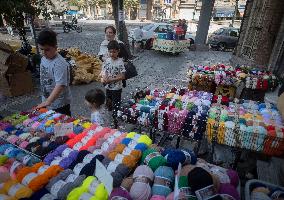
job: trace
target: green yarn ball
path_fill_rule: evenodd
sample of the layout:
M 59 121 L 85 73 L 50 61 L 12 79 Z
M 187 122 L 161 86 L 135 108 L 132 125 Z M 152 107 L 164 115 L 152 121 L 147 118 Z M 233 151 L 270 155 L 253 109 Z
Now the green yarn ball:
M 161 166 L 165 166 L 166 164 L 166 159 L 157 151 L 153 149 L 149 149 L 145 151 L 144 150 L 142 157 L 142 163 L 143 163 L 147 165 L 154 171 L 159 167 Z M 154 157 L 150 159 L 148 163 L 147 163 L 145 159 L 146 159 L 148 155 L 152 154 L 151 155 L 157 154 Z

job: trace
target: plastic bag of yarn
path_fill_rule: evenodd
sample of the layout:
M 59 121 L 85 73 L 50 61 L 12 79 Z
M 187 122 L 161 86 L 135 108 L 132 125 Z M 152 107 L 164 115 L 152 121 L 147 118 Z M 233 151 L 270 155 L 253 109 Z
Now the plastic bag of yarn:
M 141 161 L 145 164 L 148 165 L 154 172 L 158 167 L 162 166 L 165 166 L 166 164 L 166 159 L 157 151 L 153 149 L 149 149 L 145 151 L 144 150 Z
M 148 200 L 151 196 L 151 186 L 154 179 L 154 174 L 152 170 L 146 165 L 140 165 L 142 166 L 138 166 L 134 172 L 133 177 L 133 184 L 130 190 L 130 195 L 133 200 Z
M 155 195 L 159 195 L 167 197 L 172 191 L 173 186 L 175 177 L 174 174 L 174 170 L 173 172 L 172 168 L 165 166 L 161 166 L 155 171 L 154 176 L 155 174 L 154 183 L 152 189 L 152 194 Z

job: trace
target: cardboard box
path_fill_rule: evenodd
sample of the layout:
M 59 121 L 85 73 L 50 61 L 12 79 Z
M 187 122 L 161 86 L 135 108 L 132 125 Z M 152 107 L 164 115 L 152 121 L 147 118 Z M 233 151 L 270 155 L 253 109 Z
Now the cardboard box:
M 33 91 L 32 77 L 30 72 L 26 71 L 28 63 L 28 58 L 25 56 L 19 53 L 14 53 L 14 52 L 10 46 L 10 45 L 0 42 L 0 93 L 6 96 L 19 96 L 30 92 Z
M 22 73 L 10 74 L 6 75 L 2 73 L 0 75 L 0 93 L 1 93 L 6 96 L 18 96 L 23 95 L 29 93 L 31 93 L 33 90 L 32 76 L 30 72 L 24 72 Z

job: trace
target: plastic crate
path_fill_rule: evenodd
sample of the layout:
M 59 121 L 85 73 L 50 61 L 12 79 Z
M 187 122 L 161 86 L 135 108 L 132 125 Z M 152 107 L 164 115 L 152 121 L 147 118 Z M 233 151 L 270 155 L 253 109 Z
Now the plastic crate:
M 252 185 L 255 183 L 260 183 L 266 185 L 270 190 L 277 189 L 284 190 L 284 187 L 281 187 L 267 182 L 255 179 L 254 179 L 247 181 L 245 187 L 245 200 L 251 200 Z

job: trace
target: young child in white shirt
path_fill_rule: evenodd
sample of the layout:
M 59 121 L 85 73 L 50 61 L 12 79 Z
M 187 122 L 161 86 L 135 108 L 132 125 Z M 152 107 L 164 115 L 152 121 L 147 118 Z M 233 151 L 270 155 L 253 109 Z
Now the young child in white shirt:
M 123 86 L 122 82 L 125 78 L 125 69 L 123 59 L 118 57 L 120 51 L 120 47 L 117 41 L 113 40 L 115 41 L 110 41 L 107 47 L 108 47 L 109 58 L 106 59 L 102 67 L 101 76 L 101 81 L 104 85 L 106 89 L 106 104 L 108 108 L 108 110 L 113 112 L 113 116 L 114 128 L 118 128 L 117 112 L 118 112 L 120 106 L 121 100 L 121 95 Z
M 96 123 L 100 125 L 105 127 L 111 124 L 109 122 L 110 118 L 108 118 L 108 112 L 104 107 L 105 99 L 105 95 L 103 91 L 99 89 L 92 89 L 87 92 L 85 96 L 85 101 L 88 106 L 89 107 L 90 107 L 92 113 L 91 114 L 91 121 L 92 123 Z

